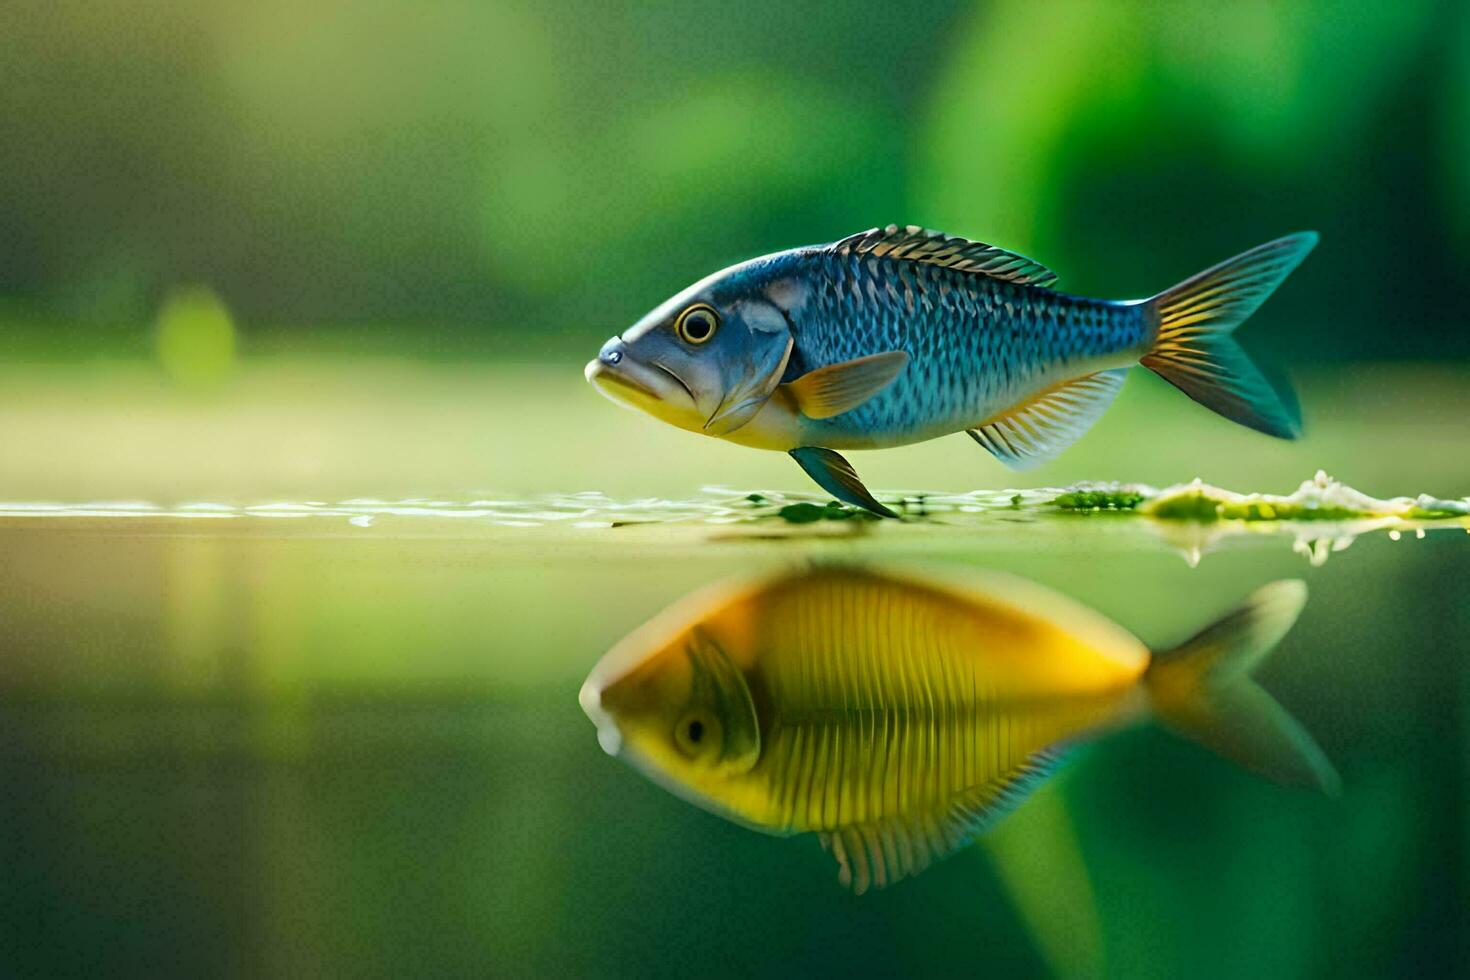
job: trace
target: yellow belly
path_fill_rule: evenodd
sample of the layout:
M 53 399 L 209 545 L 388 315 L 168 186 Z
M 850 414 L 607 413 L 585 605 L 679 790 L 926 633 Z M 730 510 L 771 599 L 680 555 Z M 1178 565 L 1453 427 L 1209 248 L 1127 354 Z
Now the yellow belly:
M 793 401 L 785 392 L 778 388 L 757 415 L 743 426 L 722 437 L 737 444 L 767 450 L 787 451 L 811 444 L 806 441 L 809 421 L 797 410 Z

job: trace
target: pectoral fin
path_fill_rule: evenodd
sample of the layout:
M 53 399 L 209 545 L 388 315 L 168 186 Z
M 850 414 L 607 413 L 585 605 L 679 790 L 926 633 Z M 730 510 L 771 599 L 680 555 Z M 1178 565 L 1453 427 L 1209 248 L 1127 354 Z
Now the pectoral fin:
M 1127 368 L 1098 372 L 1052 388 L 967 433 L 1011 469 L 1027 469 L 1052 459 L 1082 436 L 1110 405 L 1126 378 Z
M 970 843 L 976 835 L 1020 804 L 1057 766 L 1060 756 L 1043 751 L 1006 775 L 959 794 L 947 806 L 863 824 L 845 826 L 818 834 L 823 845 L 839 863 L 839 882 L 859 895 L 873 887 L 882 887 L 918 873 Z
M 887 387 L 908 365 L 911 356 L 905 351 L 893 350 L 818 368 L 786 384 L 784 388 L 792 397 L 800 411 L 809 418 L 823 419 L 839 415 L 860 405 Z
M 838 499 L 884 517 L 897 518 L 896 514 L 874 498 L 864 485 L 849 462 L 839 454 L 829 449 L 818 447 L 801 447 L 788 452 L 818 485 Z

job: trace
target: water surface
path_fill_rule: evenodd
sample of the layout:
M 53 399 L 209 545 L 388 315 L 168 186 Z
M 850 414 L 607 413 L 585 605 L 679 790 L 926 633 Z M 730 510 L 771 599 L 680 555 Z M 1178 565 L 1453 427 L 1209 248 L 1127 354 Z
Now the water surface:
M 1393 535 L 1378 527 L 1318 556 L 1290 527 L 1236 534 L 1115 514 L 1069 515 L 996 501 L 960 517 L 907 524 L 751 519 L 731 492 L 724 523 L 706 513 L 648 525 L 671 501 L 623 507 L 624 525 L 590 497 L 582 515 L 535 501 L 310 502 L 260 511 L 95 503 L 56 512 L 3 508 L 0 579 L 0 766 L 6 873 L 0 884 L 0 943 L 12 965 L 220 972 L 527 973 L 619 974 L 702 971 L 1093 971 L 1129 976 L 1432 969 L 1465 941 L 1466 820 L 1470 537 L 1461 525 Z M 575 697 L 587 669 L 609 645 L 669 603 L 708 581 L 787 563 L 835 559 L 1000 569 L 1041 582 L 1100 610 L 1157 647 L 1179 640 L 1263 582 L 1304 576 L 1313 594 L 1299 624 L 1260 677 L 1317 736 L 1344 776 L 1340 800 L 1277 787 L 1152 727 L 1118 735 L 1078 752 L 1058 777 L 979 845 L 899 886 L 856 899 L 840 888 L 813 838 L 768 839 L 691 808 L 602 753 Z

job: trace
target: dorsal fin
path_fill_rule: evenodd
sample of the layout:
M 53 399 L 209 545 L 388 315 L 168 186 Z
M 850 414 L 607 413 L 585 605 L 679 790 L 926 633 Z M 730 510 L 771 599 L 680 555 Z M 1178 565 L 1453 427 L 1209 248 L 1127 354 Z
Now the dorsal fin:
M 1027 469 L 1052 459 L 1082 436 L 1109 406 L 1123 384 L 1128 369 L 1112 369 L 1085 376 L 1052 388 L 984 424 L 968 431 L 972 438 L 1012 469 Z
M 826 247 L 827 251 L 837 254 L 870 255 L 930 264 L 1016 283 L 1047 286 L 1056 281 L 1057 275 L 1039 263 L 1024 256 L 990 245 L 911 225 L 901 226 L 892 224 L 882 228 L 875 228 L 849 236 Z
M 1061 763 L 1061 753 L 1043 750 L 1001 777 L 961 793 L 946 806 L 907 817 L 893 817 L 867 823 L 844 826 L 818 835 L 823 845 L 839 863 L 839 882 L 860 895 L 873 886 L 881 888 L 918 873 L 970 843 L 979 833 L 1019 805 Z

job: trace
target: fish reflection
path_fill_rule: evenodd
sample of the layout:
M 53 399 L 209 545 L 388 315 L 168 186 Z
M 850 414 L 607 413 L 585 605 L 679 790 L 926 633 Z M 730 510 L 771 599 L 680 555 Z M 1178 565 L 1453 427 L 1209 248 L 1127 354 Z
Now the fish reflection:
M 972 575 L 963 582 L 856 568 L 818 567 L 762 579 L 716 586 L 686 598 L 623 640 L 596 665 L 579 694 L 603 747 L 688 801 L 753 829 L 780 835 L 814 831 L 839 865 L 839 880 L 859 894 L 917 873 L 958 849 L 1021 801 L 1054 768 L 1067 745 L 1150 717 L 1265 776 L 1333 791 L 1338 777 L 1310 736 L 1247 675 L 1291 628 L 1307 597 L 1304 583 L 1288 580 L 1262 587 L 1231 612 L 1175 648 L 1152 653 L 1138 639 L 1100 615 L 1037 585 L 1000 575 Z

